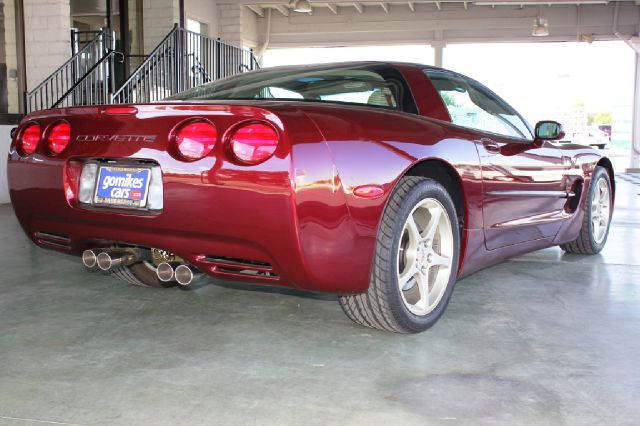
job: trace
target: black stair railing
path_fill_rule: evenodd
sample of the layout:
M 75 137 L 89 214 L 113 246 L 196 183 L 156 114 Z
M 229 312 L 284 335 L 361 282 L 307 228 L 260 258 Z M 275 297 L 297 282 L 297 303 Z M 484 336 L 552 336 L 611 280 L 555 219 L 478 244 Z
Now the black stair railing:
M 175 26 L 171 31 L 132 74 L 128 80 L 112 95 L 111 103 L 140 103 L 158 101 L 180 92 L 217 79 L 252 70 L 258 69 L 259 65 L 251 50 L 241 48 L 204 35 L 200 34 Z
M 114 33 L 106 28 L 98 33 L 93 40 L 87 42 L 66 62 L 46 79 L 32 90 L 24 95 L 27 112 L 49 108 L 63 104 L 63 98 L 66 105 L 80 105 L 85 104 L 81 100 L 93 95 L 85 94 L 81 96 L 79 92 L 71 90 L 90 74 L 96 79 L 92 83 L 93 89 L 102 91 L 105 86 L 109 91 L 110 80 L 113 74 L 112 70 L 105 66 L 105 57 L 114 58 L 110 53 L 114 50 L 115 44 Z M 95 75 L 96 68 L 100 68 L 100 75 Z M 79 99 L 72 98 L 80 95 Z M 107 95 L 106 101 L 110 100 Z M 97 67 L 100 62 L 101 66 Z M 97 99 L 97 96 L 92 96 Z
M 176 25 L 152 52 L 143 61 L 119 89 L 115 90 L 114 72 L 115 62 L 124 60 L 122 53 L 115 51 L 115 42 L 114 33 L 108 29 L 103 29 L 90 41 L 80 41 L 80 34 L 75 32 L 71 39 L 80 48 L 73 56 L 44 81 L 31 91 L 25 94 L 25 103 L 28 112 L 55 107 L 85 105 L 139 103 L 158 101 L 182 91 L 225 77 L 260 68 L 251 50 L 241 48 L 210 37 L 180 28 Z

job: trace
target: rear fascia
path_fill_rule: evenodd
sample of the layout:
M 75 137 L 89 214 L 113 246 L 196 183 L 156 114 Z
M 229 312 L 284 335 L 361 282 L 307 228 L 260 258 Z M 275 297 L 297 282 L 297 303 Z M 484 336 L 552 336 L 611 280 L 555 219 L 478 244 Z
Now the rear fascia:
M 16 150 L 14 141 L 9 152 L 8 173 L 10 195 L 18 220 L 28 236 L 38 245 L 74 254 L 107 242 L 117 242 L 167 250 L 185 259 L 203 271 L 215 276 L 292 286 L 321 291 L 336 291 L 340 290 L 309 274 L 306 261 L 302 256 L 292 170 L 292 137 L 300 144 L 323 143 L 321 137 L 307 118 L 293 107 L 285 105 L 272 108 L 229 103 L 222 105 L 200 104 L 168 104 L 136 105 L 137 113 L 127 115 L 105 115 L 102 107 L 80 107 L 42 111 L 30 115 L 22 122 L 35 121 L 41 124 L 44 135 L 51 125 L 64 118 L 72 125 L 72 138 L 67 149 L 53 157 L 42 139 L 33 155 L 22 156 Z M 65 190 L 65 183 L 82 162 L 90 160 L 144 161 L 162 166 L 164 202 L 162 211 L 154 212 L 113 209 L 80 208 L 73 194 L 74 182 Z M 279 131 L 280 142 L 274 156 L 261 164 L 250 166 L 240 164 L 229 155 L 226 141 L 231 131 L 243 122 L 266 121 Z M 174 151 L 170 136 L 174 128 L 184 121 L 195 117 L 204 118 L 214 123 L 220 136 L 212 153 L 200 161 L 184 162 Z M 243 277 L 211 260 L 220 258 L 241 259 L 271 265 L 273 273 L 269 277 L 259 276 Z M 124 136 L 108 141 L 90 135 Z

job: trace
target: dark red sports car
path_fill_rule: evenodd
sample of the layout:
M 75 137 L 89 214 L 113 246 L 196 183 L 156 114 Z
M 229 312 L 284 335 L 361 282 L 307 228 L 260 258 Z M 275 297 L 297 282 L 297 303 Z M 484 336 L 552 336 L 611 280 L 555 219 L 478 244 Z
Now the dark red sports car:
M 8 177 L 14 210 L 27 235 L 39 246 L 82 256 L 85 267 L 99 268 L 131 283 L 159 287 L 175 284 L 188 286 L 196 274 L 340 294 L 340 303 L 347 315 L 358 324 L 398 332 L 420 332 L 435 323 L 446 307 L 457 279 L 509 257 L 557 244 L 570 253 L 596 254 L 606 242 L 614 199 L 614 176 L 611 162 L 595 150 L 577 145 L 556 146 L 548 141 L 563 137 L 561 125 L 551 121 L 539 122 L 534 129 L 508 104 L 481 84 L 456 72 L 414 64 L 368 62 L 266 69 L 219 80 L 154 104 L 79 107 L 41 111 L 28 115 L 19 126 L 9 154 Z

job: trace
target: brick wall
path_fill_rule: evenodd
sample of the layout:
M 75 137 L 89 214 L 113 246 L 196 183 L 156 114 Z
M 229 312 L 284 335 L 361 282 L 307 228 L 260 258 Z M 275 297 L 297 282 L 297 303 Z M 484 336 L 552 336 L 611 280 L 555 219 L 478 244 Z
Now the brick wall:
M 143 16 L 144 38 L 144 49 L 147 54 L 151 52 L 167 34 L 173 27 L 174 23 L 180 23 L 179 0 L 143 0 Z
M 256 15 L 247 8 L 238 3 L 218 3 L 218 27 L 219 37 L 224 41 L 239 46 L 247 48 L 254 48 L 258 45 L 257 36 L 257 24 Z
M 242 5 L 235 3 L 218 3 L 218 26 L 219 36 L 223 41 L 240 46 L 242 43 L 242 27 L 241 23 L 242 17 Z
M 31 90 L 71 57 L 70 36 L 70 11 L 69 0 L 24 0 L 24 9 L 26 57 L 27 90 Z

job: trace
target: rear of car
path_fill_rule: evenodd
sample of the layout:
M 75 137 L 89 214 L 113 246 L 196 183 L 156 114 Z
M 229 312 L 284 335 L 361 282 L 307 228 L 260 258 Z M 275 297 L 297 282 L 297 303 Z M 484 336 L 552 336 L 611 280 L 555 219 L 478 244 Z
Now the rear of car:
M 215 105 L 158 104 L 119 107 L 84 107 L 44 111 L 30 115 L 20 127 L 10 153 L 8 174 L 11 198 L 20 223 L 37 245 L 78 254 L 87 248 L 108 246 L 114 242 L 160 248 L 176 254 L 205 271 L 213 269 L 218 273 L 232 276 L 255 266 L 256 279 L 275 280 L 280 278 L 273 265 L 272 253 L 287 252 L 293 256 L 297 253 L 292 198 L 290 144 L 281 120 L 270 111 L 251 106 Z
M 165 102 L 156 104 L 78 107 L 40 111 L 27 116 L 18 129 L 9 156 L 8 174 L 10 193 L 16 214 L 27 235 L 39 246 L 75 254 L 98 247 L 106 253 L 110 248 L 144 250 L 144 262 L 158 267 L 158 260 L 191 265 L 200 271 L 215 276 L 335 292 L 363 291 L 368 283 L 370 252 L 365 251 L 350 261 L 350 267 L 344 267 L 346 252 L 374 244 L 370 236 L 363 245 L 351 221 L 344 194 L 317 183 L 334 179 L 335 166 L 320 130 L 304 111 L 306 105 L 300 94 L 334 106 L 369 106 L 381 110 L 401 110 L 399 91 L 410 101 L 410 91 L 393 68 L 364 66 L 311 68 L 292 75 L 288 70 L 263 71 L 226 79 L 191 90 Z M 332 228 L 319 230 L 312 224 L 324 222 L 328 210 L 337 211 L 345 225 L 337 237 Z M 310 209 L 305 206 L 326 202 L 330 207 Z M 342 108 L 332 108 L 332 113 L 342 113 Z M 327 241 L 322 248 L 317 241 Z M 392 79 L 380 74 L 391 73 Z

